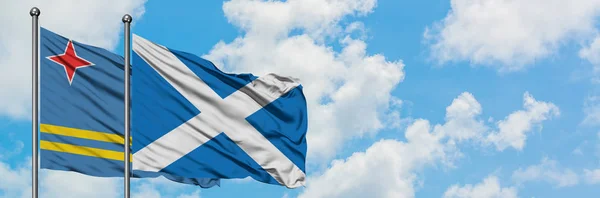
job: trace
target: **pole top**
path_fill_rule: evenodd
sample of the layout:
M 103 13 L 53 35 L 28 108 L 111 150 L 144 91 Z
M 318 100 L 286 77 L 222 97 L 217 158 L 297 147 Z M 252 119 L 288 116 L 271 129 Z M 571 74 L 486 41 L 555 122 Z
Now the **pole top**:
M 122 19 L 123 23 L 131 23 L 132 19 L 132 18 L 129 14 L 125 14 Z
M 40 11 L 37 7 L 33 7 L 32 9 L 31 7 L 30 14 L 33 18 L 33 16 L 38 16 L 40 15 Z

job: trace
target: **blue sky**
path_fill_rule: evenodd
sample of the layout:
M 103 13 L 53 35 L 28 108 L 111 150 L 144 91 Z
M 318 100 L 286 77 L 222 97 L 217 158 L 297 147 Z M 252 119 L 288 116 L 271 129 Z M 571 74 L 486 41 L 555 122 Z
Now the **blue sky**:
M 29 17 L 26 13 L 33 4 L 42 9 L 42 25 L 73 39 L 122 53 L 122 31 L 120 18 L 126 11 L 134 16 L 133 32 L 159 44 L 204 56 L 228 72 L 251 72 L 259 75 L 269 72 L 297 75 L 303 82 L 309 103 L 309 123 L 307 171 L 309 178 L 305 188 L 292 189 L 260 183 L 248 179 L 223 181 L 221 187 L 206 189 L 172 183 L 163 179 L 133 181 L 133 195 L 144 197 L 305 197 L 592 197 L 600 193 L 600 110 L 598 82 L 600 43 L 597 21 L 600 16 L 600 0 L 587 0 L 569 4 L 562 1 L 440 0 L 408 1 L 379 0 L 299 1 L 182 1 L 175 3 L 148 0 L 99 1 L 84 5 L 72 0 L 57 0 L 49 2 L 26 1 L 1 3 L 9 6 L 0 8 L 3 28 L 0 37 L 0 197 L 27 197 L 26 189 L 30 184 L 26 161 L 31 155 L 29 70 L 14 65 L 29 65 Z M 70 173 L 43 170 L 42 192 L 49 197 L 72 191 L 73 197 L 120 197 L 121 180 L 93 178 Z M 71 183 L 54 181 L 58 178 L 70 178 Z

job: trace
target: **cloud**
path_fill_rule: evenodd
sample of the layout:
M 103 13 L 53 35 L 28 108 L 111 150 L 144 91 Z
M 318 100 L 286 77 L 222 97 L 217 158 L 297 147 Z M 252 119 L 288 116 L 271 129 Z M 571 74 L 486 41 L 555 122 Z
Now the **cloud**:
M 363 33 L 365 27 L 354 21 L 346 25 L 340 21 L 352 21 L 353 17 L 363 16 L 372 12 L 376 5 L 376 0 L 349 0 L 327 1 L 314 0 L 302 1 L 297 0 L 281 1 L 251 1 L 233 0 L 224 3 L 223 10 L 228 20 L 242 30 L 243 34 L 230 43 L 220 42 L 204 57 L 212 61 L 224 70 L 234 72 L 250 72 L 256 75 L 263 75 L 273 73 L 295 77 L 301 80 L 309 107 L 308 156 L 312 162 L 324 161 L 333 157 L 346 140 L 372 134 L 382 129 L 399 124 L 388 121 L 394 117 L 395 111 L 389 111 L 393 98 L 390 93 L 404 78 L 403 64 L 401 60 L 388 60 L 383 54 L 367 54 L 367 43 L 361 38 L 352 38 L 353 32 Z M 340 46 L 338 51 L 332 46 Z
M 132 184 L 135 184 L 135 187 L 132 193 L 132 198 L 170 198 L 174 197 L 179 198 L 200 198 L 200 191 L 197 186 L 192 186 L 188 184 L 183 184 L 171 181 L 163 177 L 157 177 L 159 178 L 138 179 L 132 180 Z
M 11 166 L 1 161 L 0 162 L 0 193 L 0 198 L 22 198 L 31 197 L 31 185 L 30 181 L 31 175 L 31 160 L 29 159 L 20 163 L 16 166 Z
M 566 42 L 575 40 L 580 41 L 593 37 L 596 31 L 594 27 L 595 21 L 600 13 L 600 0 L 565 1 L 561 0 L 451 0 L 451 9 L 443 20 L 437 22 L 425 30 L 424 39 L 430 44 L 431 53 L 433 58 L 441 63 L 452 61 L 468 61 L 477 65 L 492 65 L 502 72 L 522 70 L 528 64 L 556 53 L 558 48 Z M 584 52 L 584 56 L 590 53 Z
M 468 142 L 475 143 L 483 143 L 485 135 L 489 133 L 489 127 L 484 125 L 479 117 L 482 111 L 482 107 L 471 93 L 465 92 L 454 99 L 446 109 L 445 123 L 433 125 L 427 120 L 417 119 L 406 128 L 405 135 L 406 141 L 384 139 L 375 143 L 363 152 L 356 152 L 346 159 L 333 161 L 330 166 L 322 175 L 308 177 L 307 188 L 299 197 L 414 197 L 415 189 L 415 184 L 418 180 L 417 175 L 424 168 L 440 164 L 451 168 L 454 162 L 462 156 L 459 149 L 460 145 Z M 481 184 L 474 187 L 468 185 L 462 188 L 452 187 L 447 196 L 469 197 L 489 189 L 500 195 L 516 195 L 516 191 L 511 188 L 500 189 L 495 178 L 488 178 Z M 526 104 L 530 104 L 533 102 L 526 93 Z M 524 105 L 526 109 L 532 105 Z
M 73 172 L 42 170 L 44 176 L 40 177 L 40 197 L 57 198 L 79 198 L 83 197 L 90 198 L 96 198 L 117 197 L 122 196 L 122 183 L 123 185 L 122 179 L 93 177 Z
M 234 178 L 226 180 L 229 182 L 236 183 L 245 183 L 258 182 L 251 177 L 249 175 L 248 177 L 242 178 Z
M 530 166 L 524 169 L 520 168 L 514 172 L 512 176 L 513 180 L 520 184 L 527 182 L 536 181 L 544 181 L 552 184 L 556 187 L 567 187 L 577 185 L 579 182 L 579 176 L 575 172 L 570 169 L 564 169 L 559 166 L 558 162 L 547 158 L 543 158 L 540 164 Z
M 200 190 L 197 190 L 189 194 L 178 195 L 177 198 L 200 198 Z
M 297 28 L 301 28 L 312 37 L 320 38 L 337 33 L 341 31 L 339 21 L 348 15 L 365 15 L 373 11 L 378 0 L 346 0 L 330 1 L 308 0 L 272 1 L 257 1 L 233 0 L 227 2 L 223 5 L 223 9 L 227 18 L 234 24 L 244 30 L 249 34 L 262 37 L 286 37 L 290 30 Z
M 596 184 L 600 183 L 600 169 L 591 170 L 587 169 L 584 169 L 584 174 L 583 176 L 586 182 L 586 183 L 591 184 Z
M 469 140 L 469 139 L 478 138 L 488 129 L 481 120 L 476 119 L 482 112 L 482 107 L 477 101 L 471 93 L 465 92 L 454 99 L 451 105 L 446 108 L 446 123 L 443 127 L 437 126 L 435 127 L 449 137 L 458 141 Z
M 497 126 L 499 130 L 491 133 L 487 136 L 486 141 L 495 145 L 498 150 L 501 151 L 509 147 L 519 150 L 523 150 L 528 132 L 531 132 L 533 126 L 537 126 L 541 127 L 540 123 L 550 118 L 557 117 L 560 113 L 559 108 L 552 103 L 534 100 L 536 99 L 530 94 L 525 92 L 523 102 L 524 110 L 520 110 L 512 113 L 503 120 L 497 122 Z
M 434 134 L 429 133 L 430 127 L 429 122 L 425 120 L 417 121 L 407 129 L 407 136 L 416 142 L 403 142 L 392 140 L 382 140 L 374 144 L 364 152 L 355 153 L 350 157 L 345 160 L 337 160 L 332 163 L 330 168 L 323 175 L 311 178 L 307 182 L 308 185 L 305 191 L 299 197 L 377 197 L 414 197 L 414 183 L 417 175 L 413 172 L 423 164 L 429 163 L 438 158 L 443 157 L 443 145 L 438 141 L 439 137 Z
M 45 1 L 33 0 L 14 1 L 0 0 L 0 19 L 0 27 L 7 31 L 0 31 L 0 115 L 6 115 L 16 118 L 28 118 L 31 104 L 31 18 L 28 12 L 34 5 L 41 9 L 40 25 L 66 37 L 85 43 L 109 49 L 115 49 L 121 35 L 122 22 L 120 17 L 129 12 L 134 18 L 134 22 L 140 18 L 144 12 L 144 4 L 147 0 L 100 0 L 94 1 L 62 0 Z
M 593 75 L 593 77 L 591 81 L 596 84 L 600 83 L 600 77 L 597 75 L 600 74 L 600 35 L 596 35 L 596 36 L 593 40 L 592 38 L 590 42 L 579 51 L 579 57 L 588 61 L 589 62 L 594 66 L 592 71 Z
M 448 188 L 444 194 L 444 198 L 514 198 L 518 197 L 517 193 L 517 189 L 514 187 L 502 187 L 499 183 L 497 176 L 489 176 L 480 183 L 474 185 L 470 184 L 467 184 L 461 187 L 457 184 L 454 185 Z
M 433 165 L 443 161 L 449 165 L 454 157 L 458 154 L 454 147 L 454 139 L 464 141 L 473 135 L 461 135 L 453 129 L 461 129 L 463 133 L 471 134 L 480 127 L 473 124 L 475 118 L 481 111 L 481 107 L 471 94 L 465 92 L 458 96 L 447 109 L 446 124 L 432 126 L 428 120 L 417 119 L 407 127 L 405 132 L 406 142 L 386 139 L 376 142 L 364 152 L 357 152 L 344 160 L 336 160 L 331 163 L 331 167 L 322 175 L 308 178 L 306 190 L 298 197 L 414 197 L 414 184 L 417 179 L 416 172 L 420 170 L 426 165 Z M 464 126 L 459 126 L 459 123 L 468 123 Z
M 591 126 L 595 126 L 600 125 L 600 97 L 598 96 L 588 96 L 584 102 L 583 112 L 585 116 L 583 121 L 582 122 L 583 125 Z

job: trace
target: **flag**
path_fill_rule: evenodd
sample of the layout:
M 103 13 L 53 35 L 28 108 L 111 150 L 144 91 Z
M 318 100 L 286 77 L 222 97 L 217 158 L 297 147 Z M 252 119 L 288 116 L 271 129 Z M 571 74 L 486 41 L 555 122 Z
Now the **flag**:
M 171 49 L 151 42 L 134 34 L 133 38 L 132 97 L 133 156 L 132 169 L 153 172 L 164 172 L 185 177 L 216 178 L 241 178 L 250 177 L 261 182 L 294 188 L 305 185 L 305 171 L 307 119 L 306 101 L 301 86 L 296 79 L 272 74 L 257 77 L 251 74 L 228 74 L 219 70 L 209 61 L 192 54 Z
M 101 48 L 80 43 L 54 33 L 42 27 L 40 31 L 40 148 L 41 168 L 55 170 L 72 171 L 92 176 L 103 177 L 124 177 L 124 59 L 120 56 Z M 170 179 L 184 183 L 191 183 L 206 187 L 217 185 L 219 181 L 212 179 L 192 179 L 162 174 L 139 172 L 133 172 L 133 177 L 154 177 L 162 175 Z

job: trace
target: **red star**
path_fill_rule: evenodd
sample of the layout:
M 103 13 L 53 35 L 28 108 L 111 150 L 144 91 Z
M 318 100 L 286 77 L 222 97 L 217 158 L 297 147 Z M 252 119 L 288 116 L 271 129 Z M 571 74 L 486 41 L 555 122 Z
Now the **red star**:
M 90 66 L 94 65 L 94 64 L 78 56 L 74 48 L 74 46 L 71 40 L 68 41 L 64 54 L 46 57 L 47 58 L 60 65 L 64 67 L 67 77 L 69 81 L 69 84 L 71 84 L 76 71 L 78 68 Z

